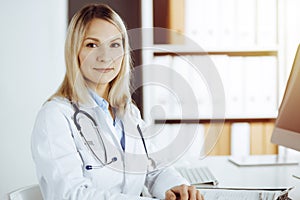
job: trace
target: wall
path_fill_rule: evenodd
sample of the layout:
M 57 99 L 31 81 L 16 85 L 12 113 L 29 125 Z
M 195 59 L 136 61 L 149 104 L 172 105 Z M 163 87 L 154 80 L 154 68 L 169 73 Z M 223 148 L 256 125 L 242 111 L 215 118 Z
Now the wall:
M 31 156 L 30 145 L 30 137 L 36 115 L 44 101 L 55 91 L 62 80 L 65 71 L 64 66 L 63 50 L 67 21 L 67 0 L 34 0 L 18 1 L 14 0 L 8 1 L 1 0 L 0 13 L 1 34 L 0 37 L 0 50 L 1 54 L 0 65 L 0 89 L 1 93 L 0 104 L 0 157 L 1 161 L 0 174 L 0 200 L 8 192 L 22 186 L 33 184 L 37 182 L 34 166 Z

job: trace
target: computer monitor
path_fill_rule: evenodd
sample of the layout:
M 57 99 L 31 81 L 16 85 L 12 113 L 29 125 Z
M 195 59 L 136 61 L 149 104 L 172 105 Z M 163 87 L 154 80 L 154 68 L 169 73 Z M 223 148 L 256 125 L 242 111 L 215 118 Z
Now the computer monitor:
M 275 123 L 275 127 L 272 134 L 271 142 L 280 145 L 293 149 L 300 151 L 300 92 L 300 45 L 299 45 L 287 84 L 285 92 L 279 109 L 278 116 Z

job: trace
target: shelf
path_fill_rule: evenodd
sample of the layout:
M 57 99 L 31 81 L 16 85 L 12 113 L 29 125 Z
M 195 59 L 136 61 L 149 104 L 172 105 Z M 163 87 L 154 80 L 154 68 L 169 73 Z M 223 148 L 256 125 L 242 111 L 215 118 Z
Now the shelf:
M 153 47 L 144 49 L 146 50 L 148 49 L 152 50 L 155 56 L 170 55 L 218 55 L 239 56 L 277 56 L 278 51 L 277 47 L 259 47 L 257 46 L 253 47 L 229 48 L 231 49 L 221 48 L 217 49 L 213 48 L 209 48 L 203 49 L 199 46 L 193 45 L 153 45 Z
M 198 87 L 195 76 L 191 75 L 196 71 L 190 65 L 188 61 L 200 63 L 203 70 L 210 69 L 208 64 L 214 64 L 227 90 L 224 89 L 229 98 L 229 109 L 230 116 L 226 116 L 225 122 L 262 122 L 275 121 L 277 114 L 269 113 L 278 107 L 279 97 L 279 69 L 282 57 L 281 51 L 282 46 L 279 42 L 279 36 L 277 32 L 278 19 L 272 15 L 277 12 L 277 8 L 274 2 L 263 3 L 251 2 L 251 9 L 244 5 L 235 3 L 228 11 L 221 1 L 217 9 L 227 11 L 219 15 L 212 14 L 206 6 L 213 4 L 208 3 L 198 2 L 194 5 L 202 5 L 201 9 L 205 9 L 205 12 L 199 12 L 199 7 L 195 6 L 188 12 L 185 10 L 188 3 L 180 0 L 180 2 L 167 1 L 169 5 L 165 2 L 158 1 L 144 1 L 144 7 L 145 11 L 149 9 L 149 13 L 150 17 L 145 15 L 144 27 L 163 27 L 155 29 L 149 33 L 145 31 L 144 38 L 147 38 L 143 45 L 144 62 L 158 65 L 167 66 L 179 73 L 194 86 Z M 187 119 L 182 116 L 174 114 L 166 116 L 156 116 L 155 123 L 159 124 L 186 123 L 204 123 L 211 122 L 212 118 L 203 107 L 201 115 L 189 115 Z M 145 104 L 145 116 L 150 112 L 154 102 L 151 100 L 156 93 L 155 88 L 147 87 L 144 100 Z M 154 80 L 153 76 L 159 76 L 159 72 L 152 73 L 144 73 L 144 80 Z M 197 18 L 191 17 L 192 12 L 203 15 L 205 18 Z M 263 8 L 268 4 L 271 4 L 270 11 L 270 13 L 265 13 Z M 173 83 L 175 79 L 173 75 L 163 77 Z M 210 74 L 206 73 L 201 80 L 208 80 Z M 260 107 L 261 109 L 248 110 L 250 106 Z M 199 78 L 199 92 L 203 84 Z M 263 98 L 257 98 L 255 94 L 263 94 Z M 232 13 L 240 19 L 231 19 Z M 266 30 L 264 24 L 265 22 L 271 26 Z M 265 107 L 262 106 L 266 101 L 271 102 Z M 162 12 L 168 18 L 160 18 Z M 231 18 L 219 18 L 225 14 Z M 238 112 L 234 112 L 234 106 L 238 107 Z M 220 119 L 214 119 L 213 122 L 224 121 Z M 207 103 L 202 99 L 206 98 L 201 96 L 202 103 Z M 182 56 L 187 58 L 187 60 L 178 58 Z M 244 112 L 240 111 L 242 103 Z M 199 20 L 194 21 L 194 19 L 204 19 L 203 21 Z M 248 111 L 255 114 L 248 115 Z M 237 98 L 240 104 L 236 105 Z M 212 17 L 207 19 L 207 14 Z M 248 21 L 251 26 L 246 26 Z M 211 19 L 214 23 L 208 23 Z M 257 86 L 262 82 L 263 86 Z M 173 87 L 178 87 L 175 83 Z M 213 116 L 216 118 L 223 116 Z

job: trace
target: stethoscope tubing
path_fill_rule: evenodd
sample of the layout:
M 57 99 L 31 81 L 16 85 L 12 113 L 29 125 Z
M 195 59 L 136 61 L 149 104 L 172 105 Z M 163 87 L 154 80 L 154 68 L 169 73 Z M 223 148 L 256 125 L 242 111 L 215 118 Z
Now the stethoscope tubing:
M 143 143 L 144 148 L 148 161 L 152 162 L 150 164 L 150 165 L 154 170 L 156 167 L 155 161 L 149 156 L 145 141 L 143 134 L 139 125 L 138 123 L 137 125 L 137 129 L 139 133 Z
M 96 122 L 90 114 L 85 111 L 79 109 L 77 105 L 75 103 L 71 102 L 72 105 L 75 110 L 73 117 L 74 122 L 76 127 L 84 141 L 86 145 L 89 149 L 90 151 L 95 157 L 103 166 L 107 165 L 111 163 L 111 160 L 109 163 L 107 160 L 107 153 L 105 145 L 102 137 L 98 129 L 98 126 Z M 97 136 L 100 140 L 102 147 L 103 145 L 104 152 L 104 156 L 105 162 L 102 161 L 96 154 L 90 146 L 83 133 L 80 125 L 78 122 L 77 117 L 80 113 L 81 113 L 90 119 L 93 123 L 93 127 L 95 130 L 97 134 Z
M 73 102 L 71 100 L 71 105 L 72 105 L 75 111 L 73 117 L 74 122 L 76 127 L 84 141 L 86 145 L 95 158 L 101 163 L 102 167 L 108 165 L 118 160 L 117 159 L 116 157 L 113 157 L 111 161 L 108 162 L 107 159 L 107 150 L 102 137 L 100 133 L 98 128 L 99 128 L 96 121 L 90 114 L 83 110 L 80 110 L 77 105 Z M 104 152 L 104 156 L 105 162 L 102 161 L 96 154 L 90 146 L 83 133 L 80 125 L 78 122 L 77 118 L 80 113 L 84 115 L 89 119 L 91 120 L 93 124 L 93 128 L 94 128 L 97 134 L 97 136 L 100 140 L 101 143 L 103 147 Z M 144 137 L 140 127 L 138 123 L 137 125 L 137 129 L 139 133 L 142 140 L 143 145 L 147 158 L 151 163 L 151 165 L 154 169 L 156 166 L 154 160 L 149 156 Z M 96 168 L 102 168 L 98 166 L 87 165 L 85 169 L 90 170 Z
M 137 129 L 139 133 L 142 140 L 145 151 L 148 159 L 149 159 L 149 156 L 146 146 L 143 134 L 140 128 L 139 124 L 137 124 Z

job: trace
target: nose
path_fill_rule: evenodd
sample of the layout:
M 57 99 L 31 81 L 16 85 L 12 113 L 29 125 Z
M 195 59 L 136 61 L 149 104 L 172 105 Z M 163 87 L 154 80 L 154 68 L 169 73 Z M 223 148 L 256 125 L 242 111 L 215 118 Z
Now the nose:
M 113 59 L 109 56 L 109 53 L 107 49 L 106 48 L 102 48 L 98 53 L 97 58 L 96 58 L 98 62 L 107 63 L 105 62 L 109 62 Z

